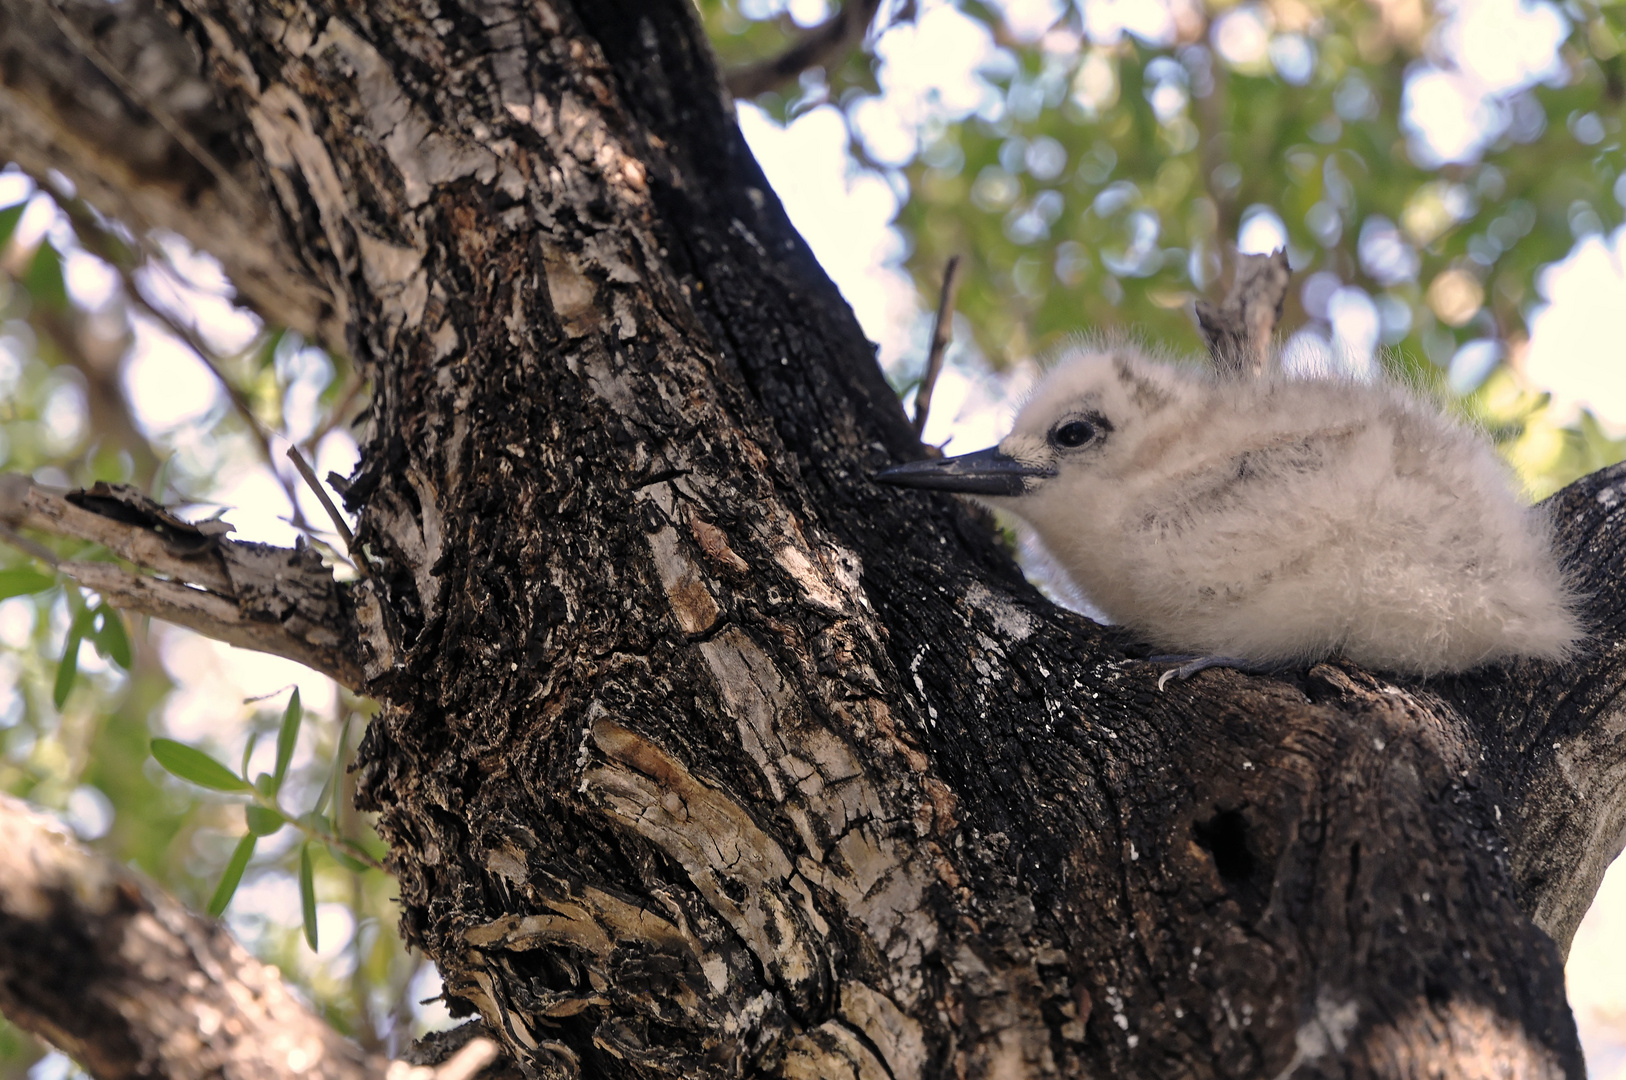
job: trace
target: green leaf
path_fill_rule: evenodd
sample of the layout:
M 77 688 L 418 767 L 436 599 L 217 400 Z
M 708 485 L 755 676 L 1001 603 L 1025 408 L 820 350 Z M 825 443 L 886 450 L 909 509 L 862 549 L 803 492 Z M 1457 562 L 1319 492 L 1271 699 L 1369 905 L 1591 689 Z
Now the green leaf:
M 286 819 L 281 812 L 273 808 L 252 804 L 245 806 L 245 819 L 249 832 L 257 836 L 268 836 L 276 832 L 286 823 Z
M 40 244 L 22 276 L 21 281 L 37 305 L 57 311 L 65 310 L 68 303 L 60 255 L 48 241 Z
M 277 328 L 264 336 L 255 350 L 254 366 L 257 371 L 264 371 L 270 369 L 274 361 L 278 349 L 288 332 L 286 328 Z
M 76 680 L 79 648 L 86 635 L 90 631 L 94 618 L 93 609 L 81 608 L 74 617 L 66 636 L 63 655 L 58 666 L 53 692 L 53 700 L 56 708 L 62 709 Z
M 299 879 L 304 934 L 308 944 L 314 952 L 318 946 L 316 904 L 310 846 L 307 842 L 301 849 Z
M 278 735 L 276 760 L 273 775 L 274 783 L 273 792 L 279 789 L 284 779 L 296 745 L 303 714 L 299 691 L 295 688 L 287 705 Z
M 0 571 L 0 600 L 43 592 L 55 586 L 57 582 L 55 575 L 36 570 L 29 567 L 15 567 Z
M 28 199 L 0 211 L 0 249 L 4 248 L 12 236 L 20 219 L 28 204 Z
M 202 751 L 183 743 L 168 738 L 154 738 L 151 743 L 152 754 L 163 768 L 181 778 L 210 789 L 229 792 L 251 791 L 250 785 L 223 765 Z
M 93 626 L 90 636 L 100 655 L 111 660 L 127 671 L 132 667 L 132 649 L 120 613 L 103 602 L 94 612 Z
M 330 799 L 334 797 L 338 789 L 347 749 L 349 731 L 354 714 L 347 709 L 336 744 L 333 766 L 315 805 L 312 811 L 312 816 L 320 816 L 325 812 Z
M 367 864 L 353 857 L 334 844 L 328 844 L 328 850 L 331 856 L 344 867 L 356 873 L 361 873 L 371 869 Z
M 219 917 L 229 903 L 241 880 L 251 857 L 258 839 L 252 832 L 242 837 L 236 847 L 217 887 L 209 902 L 207 910 L 211 916 Z
M 240 773 L 246 779 L 249 763 L 261 732 L 252 731 L 243 751 Z

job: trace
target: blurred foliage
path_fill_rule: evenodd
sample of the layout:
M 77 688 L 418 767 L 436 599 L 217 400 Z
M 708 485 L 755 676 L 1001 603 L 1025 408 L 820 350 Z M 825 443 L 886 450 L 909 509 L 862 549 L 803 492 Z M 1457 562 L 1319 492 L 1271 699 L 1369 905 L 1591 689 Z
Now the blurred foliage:
M 208 907 L 251 813 L 260 835 L 226 918 L 251 949 L 280 968 L 337 1027 L 375 1048 L 398 1050 L 420 1025 L 421 960 L 408 954 L 395 931 L 394 880 L 349 856 L 377 859 L 383 847 L 353 803 L 353 778 L 345 771 L 374 703 L 339 691 L 335 707 L 291 725 L 286 691 L 263 703 L 225 696 L 224 708 L 197 748 L 269 778 L 250 799 L 223 797 L 167 773 L 149 752 L 153 739 L 167 737 L 166 714 L 206 672 L 187 670 L 186 633 L 114 612 L 17 546 L 0 541 L 0 788 L 60 814 L 92 847 L 143 872 L 199 911 Z M 102 480 L 133 483 L 197 518 L 219 512 L 218 494 L 254 475 L 281 489 L 294 509 L 289 523 L 331 553 L 329 523 L 305 521 L 281 447 L 295 440 L 307 455 L 353 420 L 366 395 L 350 365 L 233 308 L 219 272 L 171 238 L 137 238 L 77 200 L 60 177 L 37 183 L 11 170 L 0 172 L 0 468 L 66 489 Z M 157 398 L 176 392 L 202 400 L 202 410 L 155 428 L 136 406 L 131 368 L 140 352 L 156 348 Z M 0 1019 L 0 1079 L 24 1075 L 47 1050 Z M 32 536 L 58 558 L 111 559 L 92 545 Z M 64 1064 L 53 1058 L 40 1076 L 63 1075 Z M 286 821 L 272 821 L 264 807 L 281 803 Z M 172 367 L 189 350 L 196 357 L 184 373 Z M 360 853 L 328 837 L 359 837 Z M 321 926 L 318 953 L 305 938 Z
M 1533 492 L 1543 495 L 1626 452 L 1589 417 L 1566 427 L 1546 411 L 1544 399 L 1506 367 L 1488 381 L 1483 357 L 1521 357 L 1540 271 L 1587 238 L 1622 222 L 1621 103 L 1626 94 L 1626 6 L 1582 0 L 1544 9 L 1568 29 L 1553 72 L 1508 83 L 1476 104 L 1491 138 L 1456 162 L 1439 162 L 1402 122 L 1402 98 L 1429 74 L 1451 77 L 1450 9 L 1411 0 L 1143 0 L 1166 15 L 1154 45 L 1126 33 L 1091 41 L 1084 0 L 1053 0 L 1052 19 L 1034 29 L 1030 2 L 1016 28 L 999 2 L 942 0 L 884 5 L 870 42 L 891 23 L 921 22 L 948 7 L 983 28 L 990 46 L 974 74 L 981 96 L 969 111 L 928 97 L 910 134 L 870 130 L 885 72 L 874 54 L 855 52 L 756 102 L 782 123 L 827 102 L 847 115 L 855 163 L 884 173 L 904 195 L 898 219 L 923 311 L 933 307 L 944 263 L 953 253 L 967 256 L 957 306 L 981 356 L 994 371 L 1049 352 L 1083 329 L 1130 326 L 1183 351 L 1202 349 L 1189 311 L 1194 298 L 1221 291 L 1229 248 L 1257 216 L 1283 229 L 1296 282 L 1280 329 L 1330 339 L 1339 304 L 1364 306 L 1389 364 L 1407 378 L 1441 383 L 1461 352 L 1452 381 L 1465 409 L 1492 429 Z M 726 63 L 742 64 L 782 49 L 810 23 L 831 9 L 818 3 L 768 0 L 698 0 L 706 25 Z

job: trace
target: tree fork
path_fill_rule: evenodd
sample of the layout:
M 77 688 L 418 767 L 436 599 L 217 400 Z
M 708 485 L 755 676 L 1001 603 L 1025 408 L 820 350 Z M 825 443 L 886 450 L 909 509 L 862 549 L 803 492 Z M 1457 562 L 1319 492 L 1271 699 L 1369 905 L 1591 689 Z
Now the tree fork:
M 1553 502 L 1597 634 L 1588 657 L 1564 668 L 1531 664 L 1423 684 L 1400 684 L 1336 663 L 1287 679 L 1208 672 L 1163 694 L 1114 634 L 1042 600 L 972 515 L 951 500 L 879 490 L 868 473 L 921 451 L 859 328 L 786 219 L 737 133 L 707 46 L 684 0 L 501 3 L 423 8 L 190 0 L 170 5 L 224 114 L 237 119 L 226 160 L 251 162 L 249 192 L 270 193 L 295 284 L 339 312 L 376 391 L 351 500 L 395 651 L 363 752 L 362 796 L 377 810 L 402 887 L 404 933 L 438 960 L 455 1006 L 477 1011 L 537 1075 L 1032 1076 L 1472 1076 L 1494 1066 L 1539 1077 L 1583 1075 L 1554 940 L 1565 942 L 1618 844 L 1621 797 L 1620 470 L 1589 477 Z

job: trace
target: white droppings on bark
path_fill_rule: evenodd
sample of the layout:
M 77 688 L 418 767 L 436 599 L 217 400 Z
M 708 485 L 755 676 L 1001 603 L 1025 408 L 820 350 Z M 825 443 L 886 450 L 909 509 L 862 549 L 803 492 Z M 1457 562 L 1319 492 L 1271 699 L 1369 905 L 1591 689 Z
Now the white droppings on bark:
M 965 592 L 965 602 L 970 606 L 982 611 L 991 617 L 996 628 L 1011 642 L 1025 641 L 1033 632 L 1035 627 L 1033 617 L 1012 601 L 993 592 L 980 582 L 975 582 Z
M 1319 1059 L 1330 1053 L 1342 1053 L 1349 1044 L 1349 1037 L 1358 1022 L 1358 1007 L 1354 1001 L 1337 1001 L 1325 987 L 1318 991 L 1314 1014 L 1295 1031 L 1295 1054 L 1288 1064 L 1278 1075 L 1276 1080 L 1287 1080 L 1302 1065 Z

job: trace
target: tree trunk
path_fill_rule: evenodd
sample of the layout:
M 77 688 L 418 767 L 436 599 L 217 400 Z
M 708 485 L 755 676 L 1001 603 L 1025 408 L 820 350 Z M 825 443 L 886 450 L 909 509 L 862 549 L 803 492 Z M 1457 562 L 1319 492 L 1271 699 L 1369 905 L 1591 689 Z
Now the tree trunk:
M 375 386 L 359 470 L 347 487 L 372 577 L 339 607 L 356 611 L 366 689 L 386 702 L 363 744 L 361 799 L 378 812 L 403 895 L 402 933 L 439 963 L 455 1010 L 476 1011 L 536 1077 L 1443 1077 L 1584 1075 L 1560 958 L 1622 836 L 1622 555 L 1626 470 L 1601 472 L 1560 495 L 1552 507 L 1596 631 L 1589 656 L 1567 667 L 1527 663 L 1453 679 L 1399 683 L 1338 663 L 1281 679 L 1212 672 L 1156 692 L 1157 669 L 1127 657 L 1120 636 L 1048 603 L 1026 584 L 981 517 L 951 499 L 881 490 L 868 474 L 921 451 L 857 324 L 784 215 L 743 143 L 688 0 L 338 5 L 287 0 L 125 0 L 121 22 L 62 5 L 102 54 L 132 25 L 197 67 L 176 74 L 210 87 L 209 126 L 174 153 L 197 166 L 188 197 L 162 204 L 270 309 L 334 327 Z M 0 39 L 22 25 L 50 40 L 6 57 L 0 96 L 14 157 L 50 157 L 36 133 L 76 122 L 49 61 L 64 51 L 40 0 L 0 0 Z M 129 183 L 112 132 L 55 163 L 88 190 Z M 277 238 L 255 252 L 210 237 L 208 221 L 230 189 Z M 193 122 L 126 94 L 120 138 Z

